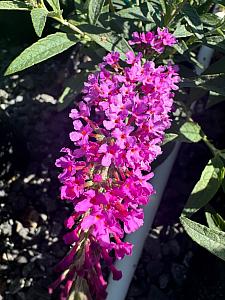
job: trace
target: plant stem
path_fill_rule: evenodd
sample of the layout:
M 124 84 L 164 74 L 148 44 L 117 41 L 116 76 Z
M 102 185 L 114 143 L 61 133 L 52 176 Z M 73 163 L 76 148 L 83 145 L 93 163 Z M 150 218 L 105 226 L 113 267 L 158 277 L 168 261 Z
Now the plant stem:
M 115 8 L 113 4 L 113 1 L 111 0 L 109 0 L 109 5 L 110 9 L 114 14 L 116 12 Z
M 60 11 L 58 15 L 59 16 L 49 16 L 53 19 L 66 26 L 75 32 L 83 36 L 85 35 L 84 32 L 82 32 L 79 28 L 65 20 L 62 15 Z M 48 11 L 45 5 L 43 0 L 41 0 L 41 7 L 42 7 Z
M 40 3 L 42 8 L 46 9 L 48 11 L 43 0 L 41 0 Z
M 216 155 L 220 153 L 220 149 L 219 151 L 208 139 L 206 135 L 204 135 L 203 138 L 203 140 L 210 150 L 214 156 L 215 155 Z
M 61 16 L 62 17 L 51 17 L 56 20 L 62 24 L 66 26 L 75 32 L 81 35 L 82 36 L 86 35 L 85 34 L 84 32 L 79 29 L 79 28 L 74 25 L 70 23 Z

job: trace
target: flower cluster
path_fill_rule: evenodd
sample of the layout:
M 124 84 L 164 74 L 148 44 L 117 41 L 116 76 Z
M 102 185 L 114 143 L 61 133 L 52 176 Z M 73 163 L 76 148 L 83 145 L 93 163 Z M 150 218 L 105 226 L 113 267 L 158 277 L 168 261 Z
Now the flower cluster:
M 70 112 L 70 117 L 73 121 L 74 131 L 70 133 L 70 139 L 75 145 L 75 149 L 62 148 L 65 155 L 56 161 L 56 166 L 64 169 L 59 178 L 62 183 L 61 198 L 71 201 L 74 207 L 74 212 L 66 221 L 66 227 L 71 230 L 64 236 L 65 243 L 73 245 L 70 252 L 58 266 L 58 271 L 64 271 L 63 275 L 50 287 L 56 287 L 62 280 L 67 279 L 60 299 L 66 299 L 75 278 L 86 282 L 96 299 L 106 299 L 106 282 L 103 277 L 101 265 L 103 261 L 113 274 L 114 279 L 119 280 L 123 274 L 113 266 L 113 258 L 121 259 L 126 255 L 131 255 L 132 245 L 123 241 L 124 233 L 130 233 L 136 231 L 143 223 L 143 211 L 142 206 L 147 204 L 150 196 L 155 192 L 148 180 L 152 178 L 151 163 L 161 152 L 160 144 L 163 140 L 164 132 L 170 125 L 169 113 L 171 109 L 174 95 L 173 90 L 177 89 L 179 78 L 176 67 L 171 64 L 156 66 L 154 62 L 144 59 L 141 53 L 135 54 L 130 50 L 126 55 L 126 67 L 121 67 L 119 53 L 113 52 L 104 57 L 103 62 L 99 66 L 99 71 L 89 76 L 83 90 L 83 100 Z M 159 28 L 157 36 L 151 32 L 144 34 L 134 34 L 134 43 L 147 43 L 160 53 L 165 45 L 171 45 L 176 41 L 165 28 L 162 32 Z
M 165 46 L 173 46 L 177 42 L 175 38 L 172 34 L 169 33 L 167 28 L 163 28 L 163 29 L 158 28 L 157 31 L 157 35 L 152 32 L 142 33 L 134 32 L 132 36 L 134 40 L 129 41 L 130 45 L 135 45 L 141 46 L 141 49 L 144 49 L 149 48 L 155 51 L 160 54 L 164 52 L 165 48 Z

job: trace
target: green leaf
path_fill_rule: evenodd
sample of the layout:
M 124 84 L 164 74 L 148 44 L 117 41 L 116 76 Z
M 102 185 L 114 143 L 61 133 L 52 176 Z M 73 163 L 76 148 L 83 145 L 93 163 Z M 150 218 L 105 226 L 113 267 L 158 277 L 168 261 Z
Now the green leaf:
M 133 51 L 126 40 L 122 37 L 120 36 L 116 33 L 112 31 L 108 31 L 102 27 L 97 26 L 93 25 L 83 24 L 82 25 L 78 27 L 84 32 L 94 41 L 102 47 L 108 51 L 115 51 L 119 52 L 121 56 L 120 56 L 122 60 L 126 59 L 125 53 L 129 51 Z
M 166 4 L 165 0 L 161 0 L 158 2 L 160 2 L 162 9 L 163 13 L 166 14 L 167 10 Z
M 55 12 L 59 12 L 60 10 L 60 5 L 59 0 L 46 0 L 48 3 L 52 8 Z
M 224 37 L 220 35 L 214 35 L 212 36 L 206 37 L 206 41 L 208 45 L 213 45 L 211 46 L 218 45 L 224 41 Z
M 186 3 L 183 8 L 184 17 L 188 24 L 193 30 L 197 37 L 201 39 L 204 36 L 203 31 L 203 25 L 199 16 L 197 12 L 194 7 L 187 3 Z
M 57 108 L 58 111 L 62 111 L 63 110 L 67 107 L 73 102 L 74 102 L 75 97 L 80 93 L 84 85 L 85 80 L 86 81 L 89 74 L 89 72 L 83 71 L 70 78 L 66 80 L 64 85 L 65 87 L 64 91 L 63 92 L 58 101 Z
M 178 138 L 178 134 L 172 133 L 166 133 L 164 138 L 163 145 L 167 144 L 168 143 L 177 139 Z
M 206 42 L 209 47 L 215 48 L 220 50 L 224 52 L 225 52 L 225 44 L 224 37 L 220 35 L 216 35 L 218 36 L 214 36 L 206 37 Z
M 208 162 L 201 175 L 200 179 L 196 184 L 186 204 L 182 213 L 183 216 L 189 217 L 196 212 L 201 208 L 204 206 L 211 200 L 218 190 L 220 186 L 222 181 L 223 163 L 219 156 L 216 156 Z
M 46 9 L 42 8 L 35 8 L 31 10 L 31 15 L 32 21 L 36 34 L 40 37 L 41 37 L 46 21 L 48 13 L 48 11 Z
M 223 57 L 217 61 L 209 66 L 204 72 L 203 75 L 214 74 L 220 74 L 225 73 L 225 57 Z
M 105 0 L 91 0 L 89 1 L 88 10 L 88 17 L 90 21 L 91 24 L 96 24 L 97 21 L 101 13 L 101 11 L 103 7 Z
M 31 9 L 31 6 L 30 6 L 25 3 L 21 1 L 0 1 L 0 10 L 26 10 L 24 11 Z
M 224 5 L 225 7 L 225 0 L 215 0 L 214 2 L 218 4 Z
M 150 3 L 149 1 L 146 1 L 148 11 L 148 15 L 147 16 L 152 18 L 154 22 L 156 27 L 162 27 L 163 25 L 163 23 L 161 11 L 162 10 L 158 9 L 158 2 L 157 5 L 154 5 L 154 3 Z M 153 29 L 151 25 L 151 27 L 150 31 L 151 30 Z
M 26 49 L 17 57 L 14 60 L 6 70 L 5 75 L 9 75 L 23 70 L 38 63 L 43 61 L 60 53 L 64 51 L 72 46 L 78 42 L 77 38 L 73 35 L 58 32 L 54 34 L 49 35 L 46 37 L 41 39 Z
M 187 50 L 188 52 L 188 47 L 184 40 L 181 40 L 179 43 L 174 45 L 173 48 L 179 53 L 183 55 Z
M 151 16 L 147 17 L 148 11 L 146 6 L 146 9 L 138 7 L 131 7 L 129 8 L 123 9 L 115 13 L 118 15 L 123 18 L 128 19 L 134 20 L 138 20 L 146 22 L 153 22 L 153 20 Z
M 180 217 L 180 220 L 185 230 L 192 239 L 201 246 L 205 248 L 210 252 L 220 258 L 224 260 L 225 260 L 225 233 L 219 230 L 213 229 L 200 224 L 193 221 L 185 217 Z
M 178 25 L 176 29 L 173 34 L 176 38 L 179 38 L 191 36 L 193 35 L 193 33 L 187 30 L 185 25 Z
M 207 223 L 210 228 L 217 229 L 224 231 L 225 231 L 225 221 L 218 213 L 209 211 L 206 211 L 205 214 L 207 222 Z
M 223 74 L 216 74 L 202 75 L 198 77 L 195 81 L 195 82 L 198 86 L 210 91 L 220 94 L 225 96 L 225 84 L 224 86 L 225 78 L 225 73 L 221 73 Z
M 203 23 L 208 25 L 215 26 L 219 24 L 221 20 L 220 19 L 219 17 L 214 14 L 209 13 L 205 13 L 205 14 L 200 17 L 200 18 L 202 22 Z
M 187 79 L 188 78 L 183 78 L 182 82 L 180 84 L 181 87 L 197 87 L 202 88 L 213 93 L 215 95 L 221 95 L 225 96 L 225 87 L 224 83 L 225 79 L 225 73 L 218 73 L 220 74 L 216 74 L 202 75 L 201 76 Z
M 221 150 L 220 154 L 223 159 L 225 160 L 225 149 Z
M 222 182 L 222 187 L 225 194 L 225 177 Z
M 200 135 L 201 129 L 201 128 L 198 124 L 194 122 L 188 121 L 189 122 L 185 122 L 180 128 L 180 132 L 187 141 L 192 142 L 199 142 L 202 138 L 201 133 Z

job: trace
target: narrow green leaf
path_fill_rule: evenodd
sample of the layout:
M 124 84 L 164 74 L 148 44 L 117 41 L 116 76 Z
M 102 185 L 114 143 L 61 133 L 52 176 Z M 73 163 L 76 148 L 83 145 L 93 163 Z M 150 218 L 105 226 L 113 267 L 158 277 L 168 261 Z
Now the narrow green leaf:
M 225 89 L 222 85 L 221 87 L 222 82 L 224 82 L 225 78 L 225 73 L 220 73 L 218 74 L 205 74 L 197 77 L 189 78 L 183 78 L 182 82 L 182 86 L 189 87 L 203 88 L 204 89 L 209 91 L 211 90 L 216 92 L 214 93 L 218 93 L 225 94 Z
M 219 154 L 222 158 L 224 161 L 225 159 L 225 149 L 224 149 L 222 150 L 221 150 Z
M 222 57 L 222 58 L 215 62 L 216 63 L 210 64 L 210 66 L 204 71 L 203 75 L 214 74 L 220 74 L 225 73 L 225 57 Z
M 225 0 L 215 0 L 214 2 L 218 4 L 224 5 L 225 7 Z
M 178 25 L 176 29 L 173 34 L 176 38 L 179 38 L 191 36 L 193 35 L 193 33 L 187 30 L 185 25 Z
M 192 239 L 201 246 L 205 248 L 210 252 L 220 258 L 224 260 L 225 260 L 225 233 L 222 231 L 210 228 L 195 222 L 185 217 L 180 217 L 180 220 L 185 230 Z
M 146 9 L 138 7 L 128 7 L 130 8 L 123 9 L 115 13 L 118 15 L 123 18 L 128 19 L 134 20 L 138 20 L 146 22 L 153 22 L 153 20 L 151 16 L 147 17 L 148 11 L 146 6 Z
M 225 231 L 225 221 L 218 213 L 214 212 L 206 211 L 205 214 L 208 226 L 213 229 L 218 229 L 224 231 Z
M 166 133 L 164 138 L 163 145 L 167 144 L 168 143 L 177 139 L 178 138 L 178 134 L 172 133 Z
M 72 46 L 78 42 L 77 38 L 73 35 L 58 32 L 54 34 L 49 35 L 46 37 L 41 39 L 29 47 L 24 50 L 19 56 L 15 58 L 6 71 L 4 75 L 9 75 L 23 70 L 38 63 L 43 61 L 60 53 L 64 51 Z
M 200 16 L 200 18 L 202 22 L 203 23 L 211 26 L 215 26 L 219 24 L 221 20 L 219 17 L 214 14 L 210 13 L 205 13 L 204 15 Z
M 41 37 L 43 30 L 45 26 L 46 21 L 48 13 L 49 12 L 45 9 L 41 8 L 35 8 L 31 10 L 31 15 L 32 21 L 36 34 L 40 37 Z
M 193 30 L 197 37 L 201 39 L 204 36 L 203 31 L 203 25 L 199 16 L 197 12 L 193 6 L 187 3 L 186 3 L 183 8 L 184 17 L 188 24 Z
M 224 41 L 224 37 L 220 35 L 211 35 L 213 36 L 206 37 L 206 40 L 207 44 L 212 46 L 217 45 L 217 46 Z
M 98 44 L 102 46 L 108 51 L 116 51 L 120 53 L 122 61 L 126 59 L 125 53 L 129 51 L 132 51 L 132 49 L 124 38 L 118 36 L 116 33 L 112 32 L 108 32 L 107 34 L 95 35 L 97 34 L 89 34 L 90 37 Z
M 189 122 L 185 122 L 180 128 L 180 132 L 187 141 L 192 142 L 199 142 L 202 138 L 201 133 L 200 135 L 201 129 L 201 128 L 198 124 L 194 122 L 188 121 Z
M 218 73 L 220 74 L 216 74 L 202 75 L 195 79 L 195 83 L 200 87 L 218 94 L 225 96 L 225 87 L 224 83 L 225 79 L 225 73 Z
M 59 0 L 46 0 L 48 3 L 52 8 L 55 12 L 59 12 L 60 10 L 60 5 Z
M 101 27 L 93 25 L 86 24 L 82 24 L 82 25 L 78 27 L 84 32 L 94 41 L 102 47 L 108 51 L 115 51 L 119 52 L 121 56 L 120 56 L 122 60 L 126 59 L 125 53 L 129 51 L 133 51 L 126 40 L 122 37 L 120 36 L 116 33 L 112 31 L 108 31 L 105 29 Z
M 160 0 L 160 2 L 162 9 L 163 13 L 166 14 L 167 10 L 166 4 L 165 0 Z
M 162 21 L 162 17 L 160 9 L 152 3 L 151 3 L 148 1 L 146 1 L 147 7 L 148 12 L 147 17 L 152 19 L 154 21 L 156 28 L 157 26 L 161 27 L 163 26 Z M 148 30 L 151 30 L 153 29 L 151 25 L 151 29 Z
M 214 229 L 218 229 L 218 228 L 213 217 L 213 213 L 211 212 L 206 211 L 205 214 L 206 220 L 209 227 L 210 228 Z
M 80 93 L 84 85 L 85 80 L 86 81 L 89 74 L 90 73 L 85 70 L 66 80 L 64 85 L 65 87 L 64 91 L 63 92 L 58 101 L 57 108 L 58 111 L 61 111 L 68 107 L 72 102 L 74 102 L 75 97 Z
M 225 194 L 225 177 L 222 182 L 222 187 Z
M 101 13 L 101 11 L 103 7 L 105 0 L 91 0 L 89 1 L 88 10 L 88 17 L 91 24 L 96 24 L 97 21 Z
M 187 45 L 184 40 L 181 40 L 179 43 L 174 45 L 173 48 L 179 53 L 183 55 L 185 52 L 189 50 Z
M 213 35 L 215 36 L 210 36 L 205 38 L 207 45 L 212 48 L 218 49 L 224 52 L 225 52 L 225 44 L 224 37 L 220 35 L 215 35 L 217 36 Z
M 71 88 L 70 87 L 66 87 L 61 95 L 58 100 L 58 103 L 62 104 L 63 103 L 65 98 L 70 92 Z
M 220 156 L 216 156 L 208 162 L 201 175 L 200 179 L 196 184 L 186 204 L 182 213 L 183 216 L 189 217 L 199 210 L 201 208 L 204 206 L 211 200 L 218 190 L 220 186 L 222 181 L 223 163 L 219 157 Z
M 24 11 L 31 9 L 31 6 L 21 1 L 0 1 L 0 10 L 26 10 Z

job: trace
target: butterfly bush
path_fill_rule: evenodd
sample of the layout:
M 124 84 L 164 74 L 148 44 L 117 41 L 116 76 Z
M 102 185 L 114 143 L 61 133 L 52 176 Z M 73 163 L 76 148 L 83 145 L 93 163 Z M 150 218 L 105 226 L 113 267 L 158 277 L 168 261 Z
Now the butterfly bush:
M 61 199 L 71 201 L 75 210 L 65 223 L 69 231 L 64 237 L 65 243 L 71 245 L 71 249 L 67 256 L 57 265 L 57 271 L 62 272 L 61 276 L 50 286 L 50 292 L 63 281 L 65 281 L 61 294 L 61 299 L 67 299 L 72 286 L 76 289 L 88 289 L 92 294 L 88 296 L 100 300 L 106 298 L 106 281 L 103 276 L 102 268 L 107 266 L 112 273 L 115 280 L 121 279 L 122 273 L 113 266 L 114 259 L 121 259 L 126 255 L 132 255 L 132 244 L 123 241 L 124 234 L 128 234 L 137 230 L 143 223 L 143 206 L 149 202 L 150 197 L 154 192 L 154 188 L 148 181 L 154 176 L 150 165 L 161 152 L 160 144 L 163 140 L 165 131 L 170 125 L 170 119 L 169 114 L 172 108 L 174 93 L 180 80 L 177 71 L 177 67 L 171 64 L 165 65 L 158 65 L 147 58 L 153 54 L 161 54 L 167 46 L 173 46 L 176 42 L 175 38 L 165 29 L 157 29 L 157 35 L 152 32 L 142 33 L 133 32 L 133 38 L 129 43 L 139 51 L 135 54 L 132 50 L 126 53 L 126 64 L 120 64 L 120 54 L 116 52 L 110 53 L 103 58 L 103 62 L 99 66 L 99 71 L 90 75 L 84 85 L 82 101 L 70 113 L 74 129 L 70 134 L 70 139 L 74 144 L 74 149 L 62 148 L 64 155 L 56 161 L 56 166 L 63 169 L 59 177 L 62 184 L 61 191 Z

